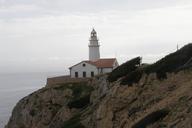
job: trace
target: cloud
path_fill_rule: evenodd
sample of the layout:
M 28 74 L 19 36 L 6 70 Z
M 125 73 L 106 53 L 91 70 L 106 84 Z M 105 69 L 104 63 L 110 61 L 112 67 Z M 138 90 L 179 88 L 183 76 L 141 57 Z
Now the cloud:
M 7 18 L 30 17 L 35 17 L 45 15 L 62 15 L 68 13 L 86 13 L 84 14 L 91 13 L 96 13 L 111 10 L 115 10 L 128 11 L 132 12 L 145 10 L 158 8 L 162 8 L 179 5 L 185 4 L 190 2 L 190 0 L 182 0 L 182 3 L 178 0 L 163 0 L 159 1 L 149 0 L 119 0 L 121 1 L 113 0 L 69 0 L 71 1 L 65 0 L 15 0 L 1 0 L 0 3 L 0 17 Z
M 91 27 L 95 27 L 98 33 L 101 45 L 101 53 L 102 57 L 114 57 L 116 53 L 121 63 L 138 55 L 142 55 L 146 63 L 147 62 L 153 62 L 160 58 L 165 54 L 175 51 L 178 42 L 181 46 L 191 41 L 192 25 L 191 26 L 192 18 L 192 3 L 184 3 L 188 1 L 186 0 L 181 4 L 175 1 L 171 4 L 171 0 L 156 2 L 150 0 L 142 1 L 141 0 L 131 1 L 130 0 L 121 2 L 112 0 L 110 5 L 105 1 L 98 0 L 94 3 L 84 0 L 76 1 L 65 1 L 59 0 L 55 1 L 49 0 L 28 0 L 9 0 L 0 2 L 4 4 L 0 8 L 0 54 L 1 60 L 0 69 L 4 70 L 1 66 L 21 70 L 60 70 L 67 69 L 71 65 L 88 58 L 88 41 Z M 90 10 L 85 12 L 83 8 Z M 82 2 L 83 5 L 78 4 Z
M 32 4 L 30 5 L 23 4 L 19 4 L 17 5 L 13 5 L 5 7 L 7 6 L 5 6 L 1 7 L 0 12 L 1 13 L 11 13 L 15 12 L 19 13 L 24 12 L 30 12 L 35 11 L 40 9 L 40 8 Z

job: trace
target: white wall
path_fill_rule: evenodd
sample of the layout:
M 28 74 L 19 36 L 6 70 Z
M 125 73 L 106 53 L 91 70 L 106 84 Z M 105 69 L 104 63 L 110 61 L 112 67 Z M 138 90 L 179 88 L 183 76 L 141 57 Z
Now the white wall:
M 112 72 L 113 69 L 111 68 L 104 68 L 103 71 L 104 73 L 108 73 Z
M 102 74 L 106 73 L 110 73 L 111 72 L 120 65 L 117 63 L 119 62 L 115 61 L 112 68 L 99 68 L 99 74 L 101 74 L 102 72 Z
M 103 74 L 112 72 L 112 70 L 116 68 L 117 66 L 118 68 L 118 62 L 116 62 L 118 61 L 114 62 L 113 68 L 98 68 L 93 65 L 90 64 L 85 62 L 82 62 L 76 65 L 71 68 L 70 73 L 72 78 L 75 78 L 75 72 L 78 72 L 78 78 L 83 78 L 83 72 L 86 72 L 86 77 L 91 77 L 91 72 L 94 72 L 94 76 L 99 74 Z M 87 65 L 84 67 L 83 64 Z
M 99 59 L 100 59 L 100 54 L 99 45 L 95 46 L 91 45 L 89 47 L 89 60 L 93 61 Z
M 73 68 L 72 66 L 70 73 L 71 73 L 71 77 L 74 78 L 75 78 L 75 72 L 78 72 L 78 78 L 83 78 L 83 72 L 86 72 L 86 77 L 91 77 L 91 72 L 93 71 L 95 76 L 96 75 L 98 74 L 98 69 L 94 66 L 85 62 L 83 62 L 79 63 L 79 64 L 74 66 Z M 83 67 L 83 65 L 84 64 L 87 66 Z
M 103 74 L 112 72 L 113 68 L 99 68 L 99 74 Z

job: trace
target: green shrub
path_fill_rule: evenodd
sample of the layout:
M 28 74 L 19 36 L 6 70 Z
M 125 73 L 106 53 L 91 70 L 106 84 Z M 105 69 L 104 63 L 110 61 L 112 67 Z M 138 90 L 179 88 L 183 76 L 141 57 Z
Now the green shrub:
M 88 85 L 87 86 L 87 82 L 80 82 L 76 83 L 68 83 L 62 84 L 56 87 L 54 87 L 54 89 L 59 90 L 71 89 L 73 92 L 73 96 L 74 98 L 78 98 L 83 94 L 87 94 L 92 92 L 93 91 L 93 87 Z
M 172 53 L 168 55 L 162 59 L 158 61 L 150 66 L 149 66 L 145 69 L 145 73 L 149 74 L 152 73 L 156 73 L 158 78 L 161 79 L 166 78 L 166 73 L 176 72 L 174 71 L 176 71 L 187 63 L 192 57 L 192 44 L 189 44 L 185 46 L 176 52 Z
M 123 85 L 129 85 L 130 86 L 134 83 L 138 83 L 142 76 L 143 72 L 143 70 L 139 69 L 137 70 L 136 70 L 130 73 L 123 78 L 122 79 L 120 84 Z
M 109 82 L 113 82 L 117 80 L 119 78 L 124 76 L 137 69 L 138 67 L 141 63 L 141 57 L 137 57 L 133 59 L 129 61 L 128 61 L 125 63 L 121 65 L 115 69 L 109 74 L 108 78 L 107 78 Z
M 87 95 L 86 95 L 77 99 L 75 99 L 69 102 L 68 105 L 69 108 L 80 108 L 78 109 L 83 108 L 86 106 L 90 103 L 90 94 L 89 94 Z
M 85 85 L 81 84 L 83 85 L 71 86 L 70 89 L 72 89 L 73 93 L 73 95 L 75 99 L 81 97 L 83 93 L 84 95 L 89 94 L 93 91 L 93 87 L 88 85 Z
M 76 83 L 68 83 L 62 84 L 54 88 L 54 89 L 59 90 L 71 89 L 73 94 L 72 97 L 73 95 L 73 97 L 69 99 L 68 106 L 70 108 L 82 108 L 86 106 L 90 103 L 90 98 L 91 92 L 92 92 L 94 88 L 91 86 L 87 85 L 87 82 L 80 82 Z
M 122 79 L 121 82 L 122 85 L 132 85 L 133 83 L 137 83 L 141 78 L 143 73 L 149 74 L 151 73 L 155 73 L 157 74 L 157 78 L 161 80 L 167 78 L 166 73 L 170 73 L 180 71 L 180 70 L 188 68 L 192 66 L 191 62 L 192 60 L 192 44 L 188 44 L 179 50 L 166 56 L 155 63 L 142 68 L 142 69 L 139 68 L 126 73 Z M 190 64 L 189 62 L 190 60 Z M 121 71 L 123 71 L 122 69 Z M 114 78 L 113 80 L 115 80 Z

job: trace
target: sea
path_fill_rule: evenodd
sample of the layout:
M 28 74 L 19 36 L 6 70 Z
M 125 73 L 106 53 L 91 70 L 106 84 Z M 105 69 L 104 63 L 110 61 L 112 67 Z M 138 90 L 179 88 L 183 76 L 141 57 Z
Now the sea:
M 60 72 L 49 72 L 47 73 L 0 73 L 0 128 L 4 128 L 4 127 L 7 123 L 11 115 L 13 109 L 17 102 L 24 97 L 41 88 L 45 86 L 47 77 L 52 77 L 62 75 L 64 75 Z

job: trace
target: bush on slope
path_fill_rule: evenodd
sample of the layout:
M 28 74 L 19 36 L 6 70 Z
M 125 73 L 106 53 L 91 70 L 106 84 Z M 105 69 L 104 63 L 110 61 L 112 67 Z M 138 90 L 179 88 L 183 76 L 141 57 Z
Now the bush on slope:
M 125 63 L 121 65 L 115 69 L 109 74 L 108 78 L 107 78 L 109 82 L 113 82 L 117 80 L 117 79 L 126 75 L 137 69 L 138 67 L 141 63 L 141 57 L 137 57 L 133 59 L 129 61 L 128 61 Z
M 127 74 L 123 76 L 120 77 L 123 77 L 120 84 L 124 85 L 128 84 L 131 85 L 138 82 L 142 76 L 143 73 L 149 74 L 151 73 L 155 73 L 157 74 L 157 78 L 162 79 L 163 79 L 167 78 L 166 73 L 170 73 L 179 71 L 185 68 L 182 68 L 188 66 L 186 67 L 192 66 L 191 64 L 192 58 L 192 44 L 188 44 L 179 50 L 166 56 L 155 63 L 151 65 L 142 68 L 138 68 L 129 72 L 127 72 Z M 119 67 L 120 69 L 122 68 L 120 67 Z

